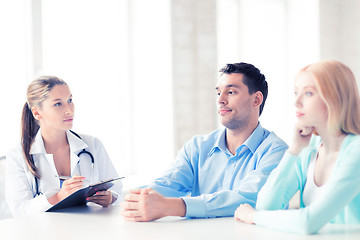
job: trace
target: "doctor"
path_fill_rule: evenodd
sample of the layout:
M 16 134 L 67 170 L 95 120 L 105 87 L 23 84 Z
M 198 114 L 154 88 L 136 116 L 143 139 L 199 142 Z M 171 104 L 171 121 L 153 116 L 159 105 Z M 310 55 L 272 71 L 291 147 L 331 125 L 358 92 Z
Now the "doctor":
M 53 76 L 43 76 L 30 83 L 27 90 L 27 101 L 23 108 L 21 126 L 21 143 L 7 154 L 6 185 L 6 199 L 13 215 L 17 216 L 45 211 L 71 194 L 86 185 L 103 180 L 119 177 L 100 140 L 90 136 L 79 135 L 71 131 L 74 117 L 74 105 L 69 87 L 63 80 Z M 115 202 L 122 190 L 122 183 L 117 181 L 111 190 L 97 192 L 94 196 L 88 198 L 87 200 L 105 207 Z M 79 154 L 83 150 L 88 152 Z M 68 179 L 62 179 L 65 175 Z

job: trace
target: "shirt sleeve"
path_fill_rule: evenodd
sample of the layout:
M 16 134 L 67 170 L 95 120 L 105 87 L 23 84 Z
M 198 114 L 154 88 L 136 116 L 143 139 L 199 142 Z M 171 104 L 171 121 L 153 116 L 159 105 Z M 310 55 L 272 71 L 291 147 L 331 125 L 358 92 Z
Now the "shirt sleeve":
M 354 145 L 342 154 L 342 159 L 339 158 L 334 166 L 333 174 L 327 183 L 323 194 L 314 202 L 309 206 L 301 209 L 285 210 L 260 210 L 255 213 L 255 223 L 258 225 L 263 226 L 277 230 L 295 233 L 306 234 L 316 233 L 323 226 L 330 221 L 356 197 L 360 191 L 360 174 L 357 172 L 360 167 L 360 152 L 357 146 Z M 259 198 L 259 205 L 258 209 L 275 209 L 277 208 L 276 204 L 267 202 L 260 202 Z M 282 173 L 276 173 L 276 175 L 285 177 L 289 172 L 287 168 L 283 168 L 278 171 L 287 171 Z M 268 188 L 265 192 L 261 192 L 261 198 L 270 192 Z M 279 180 L 283 182 L 293 180 L 289 179 L 284 178 Z
M 162 195 L 166 197 L 182 197 L 190 194 L 193 185 L 194 177 L 194 172 L 195 170 L 193 165 L 190 160 L 192 158 L 189 155 L 191 151 L 187 150 L 185 145 L 178 155 L 176 160 L 171 168 L 167 171 L 166 171 L 162 177 L 155 180 L 149 187 Z
M 257 196 L 259 191 L 266 181 L 271 171 L 277 166 L 287 147 L 286 145 L 278 146 L 269 148 L 266 152 L 261 153 L 262 156 L 256 169 L 252 171 L 242 180 L 241 184 L 237 189 L 231 190 L 224 190 L 216 192 L 212 194 L 203 194 L 197 197 L 184 197 L 183 199 L 186 205 L 186 217 L 208 217 L 229 216 L 233 216 L 236 209 L 241 203 L 247 203 L 254 207 L 256 202 Z
M 14 216 L 18 216 L 30 214 L 35 213 L 43 212 L 53 206 L 47 201 L 46 196 L 41 194 L 34 197 L 35 194 L 32 187 L 33 183 L 29 181 L 28 175 L 31 174 L 31 179 L 35 179 L 34 178 L 31 173 L 27 172 L 25 169 L 24 159 L 22 156 L 21 148 L 16 149 L 7 154 L 6 159 L 6 200 L 9 207 L 11 211 Z

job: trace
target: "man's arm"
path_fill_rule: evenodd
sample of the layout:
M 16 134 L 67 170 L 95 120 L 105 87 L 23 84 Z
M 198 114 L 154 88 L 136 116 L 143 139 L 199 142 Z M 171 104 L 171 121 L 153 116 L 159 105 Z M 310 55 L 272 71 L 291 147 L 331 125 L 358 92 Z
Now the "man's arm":
M 210 194 L 205 194 L 195 197 L 182 197 L 186 205 L 186 217 L 210 217 L 233 216 L 236 209 L 241 203 L 247 203 L 254 207 L 256 203 L 258 193 L 266 181 L 270 173 L 279 163 L 287 147 L 286 145 L 278 145 L 277 147 L 269 148 L 262 156 L 256 169 L 252 171 L 245 177 L 237 188 L 232 190 L 223 190 Z
M 132 221 L 148 221 L 167 216 L 207 217 L 229 216 L 233 216 L 236 209 L 241 203 L 247 203 L 254 207 L 256 202 L 257 195 L 259 191 L 264 184 L 269 174 L 278 164 L 287 146 L 279 146 L 279 147 L 271 149 L 264 153 L 260 162 L 257 168 L 246 176 L 239 188 L 232 190 L 225 190 L 209 194 L 205 194 L 195 197 L 171 198 L 163 196 L 149 189 L 140 189 L 134 190 L 124 198 L 126 202 L 122 204 L 125 220 Z
M 162 177 L 155 180 L 148 188 L 131 190 L 129 194 L 126 195 L 123 203 L 121 203 L 124 219 L 128 221 L 149 221 L 168 216 L 185 216 L 186 212 L 186 207 L 184 201 L 177 197 L 185 196 L 189 194 L 193 186 L 194 172 L 193 166 L 190 160 L 190 155 L 194 157 L 193 142 L 189 141 L 183 148 L 178 155 L 177 159 L 172 168 L 166 172 Z
M 183 148 L 179 153 L 176 160 L 171 168 L 167 171 L 159 178 L 155 179 L 155 181 L 147 187 L 152 189 L 158 193 L 166 197 L 181 197 L 189 195 L 193 187 L 194 183 L 194 178 L 197 171 L 195 168 L 198 167 L 196 163 L 192 162 L 193 159 L 197 160 L 199 158 L 196 150 L 194 150 L 194 145 L 192 140 L 185 144 Z

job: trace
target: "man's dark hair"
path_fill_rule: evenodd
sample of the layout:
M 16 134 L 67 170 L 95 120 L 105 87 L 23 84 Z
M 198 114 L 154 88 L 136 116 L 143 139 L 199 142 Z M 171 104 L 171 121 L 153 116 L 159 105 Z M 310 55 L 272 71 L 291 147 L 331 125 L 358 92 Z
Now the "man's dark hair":
M 263 101 L 261 105 L 260 104 L 259 115 L 260 116 L 263 110 L 268 93 L 268 84 L 267 84 L 265 76 L 260 72 L 260 70 L 251 64 L 240 62 L 241 63 L 228 64 L 219 70 L 220 73 L 221 71 L 221 75 L 225 74 L 238 73 L 243 74 L 243 80 L 244 84 L 248 87 L 249 94 L 252 94 L 258 91 L 260 91 L 263 95 Z

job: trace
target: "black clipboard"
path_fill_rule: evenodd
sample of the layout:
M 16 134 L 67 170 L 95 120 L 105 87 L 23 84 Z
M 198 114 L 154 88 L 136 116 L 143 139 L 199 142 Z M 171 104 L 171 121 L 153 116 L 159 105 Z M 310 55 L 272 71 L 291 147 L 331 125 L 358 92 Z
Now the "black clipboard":
M 66 208 L 84 205 L 87 203 L 86 198 L 91 196 L 95 194 L 97 191 L 101 191 L 106 190 L 112 187 L 115 184 L 112 182 L 125 178 L 123 177 L 117 177 L 119 178 L 115 178 L 107 180 L 92 184 L 88 186 L 78 190 L 67 197 L 53 206 L 45 212 L 51 212 L 59 210 Z

